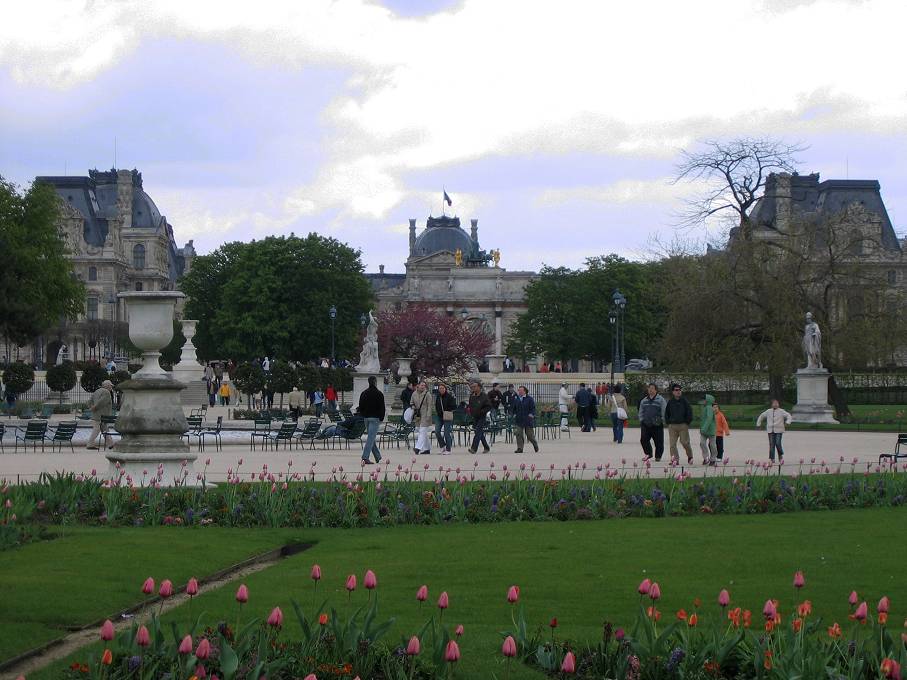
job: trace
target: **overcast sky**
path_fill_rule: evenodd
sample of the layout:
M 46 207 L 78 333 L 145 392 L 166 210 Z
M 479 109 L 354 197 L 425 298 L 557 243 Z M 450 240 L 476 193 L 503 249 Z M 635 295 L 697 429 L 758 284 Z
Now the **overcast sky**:
M 193 238 L 198 252 L 207 253 L 226 241 L 317 230 L 361 249 L 367 270 L 402 271 L 407 249 L 407 220 L 440 213 L 442 188 L 454 199 L 450 213 L 477 219 L 483 248 L 500 248 L 504 268 L 537 270 L 543 264 L 577 266 L 588 256 L 612 252 L 643 258 L 653 234 L 670 241 L 682 197 L 696 187 L 668 184 L 680 150 L 704 139 L 766 134 L 809 145 L 799 171 L 829 178 L 877 178 L 896 230 L 907 231 L 907 86 L 903 40 L 907 6 L 899 0 L 761 0 L 582 2 L 396 0 L 385 2 L 147 0 L 104 2 L 32 0 L 5 5 L 0 28 L 0 174 L 23 185 L 39 174 L 86 174 L 87 168 L 107 169 L 115 165 L 142 171 L 146 190 L 171 222 L 179 244 Z

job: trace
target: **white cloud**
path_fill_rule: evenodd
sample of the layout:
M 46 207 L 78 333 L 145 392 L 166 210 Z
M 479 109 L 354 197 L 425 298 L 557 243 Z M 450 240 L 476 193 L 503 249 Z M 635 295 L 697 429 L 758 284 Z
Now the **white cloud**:
M 602 186 L 583 186 L 545 190 L 536 199 L 536 205 L 548 207 L 576 201 L 585 201 L 608 204 L 655 203 L 673 203 L 680 199 L 694 194 L 703 188 L 701 184 L 689 182 L 673 184 L 670 178 L 661 178 L 652 180 L 622 180 Z

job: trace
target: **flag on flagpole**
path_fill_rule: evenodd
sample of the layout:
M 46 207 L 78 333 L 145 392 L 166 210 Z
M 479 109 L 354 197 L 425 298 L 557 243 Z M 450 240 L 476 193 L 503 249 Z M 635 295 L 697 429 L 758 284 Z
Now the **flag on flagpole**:
M 452 204 L 451 198 L 449 196 L 446 192 L 446 189 L 443 193 L 443 198 L 444 202 L 449 206 L 453 205 Z

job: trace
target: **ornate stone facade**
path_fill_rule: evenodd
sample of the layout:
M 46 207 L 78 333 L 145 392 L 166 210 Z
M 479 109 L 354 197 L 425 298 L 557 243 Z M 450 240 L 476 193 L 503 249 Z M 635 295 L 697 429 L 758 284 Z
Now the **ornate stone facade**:
M 71 254 L 73 273 L 85 283 L 87 294 L 86 306 L 83 315 L 73 323 L 68 323 L 36 340 L 31 353 L 35 364 L 53 363 L 62 342 L 68 346 L 70 360 L 93 358 L 101 360 L 121 353 L 118 340 L 126 335 L 125 310 L 116 297 L 119 292 L 141 290 L 150 291 L 173 290 L 179 276 L 190 269 L 195 252 L 191 241 L 181 248 L 176 245 L 172 227 L 143 188 L 142 175 L 136 170 L 113 170 L 107 171 L 90 170 L 87 176 L 42 176 L 35 179 L 53 186 L 60 199 L 60 228 Z
M 526 309 L 524 289 L 536 274 L 528 271 L 509 271 L 500 266 L 501 250 L 483 251 L 478 242 L 478 220 L 472 219 L 470 234 L 462 228 L 458 217 L 428 217 L 425 228 L 417 235 L 416 219 L 409 219 L 409 255 L 405 263 L 406 274 L 386 273 L 382 264 L 378 274 L 367 274 L 377 297 L 379 310 L 398 308 L 409 303 L 422 303 L 451 315 L 458 315 L 477 323 L 484 324 L 494 339 L 493 354 L 502 354 L 510 326 Z

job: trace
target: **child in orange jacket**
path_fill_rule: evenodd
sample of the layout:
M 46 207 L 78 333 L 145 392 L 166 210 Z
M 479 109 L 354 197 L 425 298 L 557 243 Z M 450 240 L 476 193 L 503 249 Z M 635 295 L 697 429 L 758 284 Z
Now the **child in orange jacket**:
M 717 403 L 712 406 L 715 417 L 716 427 L 716 448 L 718 460 L 723 459 L 724 447 L 724 437 L 730 436 L 730 429 L 726 417 L 720 409 Z

